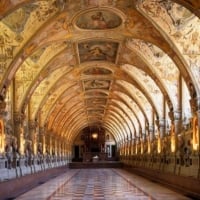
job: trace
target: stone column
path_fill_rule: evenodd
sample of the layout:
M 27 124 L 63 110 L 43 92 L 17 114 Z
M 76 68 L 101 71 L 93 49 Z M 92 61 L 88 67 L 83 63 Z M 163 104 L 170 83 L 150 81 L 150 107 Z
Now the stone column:
M 164 119 L 160 119 L 159 122 L 159 130 L 158 145 L 158 153 L 161 153 L 163 147 L 163 143 L 162 142 L 165 136 L 165 130 L 166 132 L 165 126 L 166 128 L 166 122 L 165 124 L 166 120 Z
M 152 153 L 153 149 L 153 143 L 155 138 L 154 127 L 155 126 L 151 125 L 149 127 L 149 145 L 148 149 L 149 153 Z
M 59 152 L 60 156 L 63 156 L 64 154 L 64 146 L 62 138 L 60 138 L 59 143 Z
M 133 146 L 132 142 L 132 138 L 130 138 L 129 141 L 129 154 L 131 157 L 132 153 L 132 144 Z
M 151 125 L 149 127 L 149 134 L 150 142 L 153 142 L 155 138 L 154 127 L 155 126 Z
M 38 145 L 38 150 L 42 155 L 44 152 L 44 142 L 43 144 L 44 140 L 44 138 L 43 140 L 45 131 L 44 127 L 39 127 L 39 131 L 38 140 L 39 144 Z
M 160 138 L 163 139 L 165 135 L 165 131 L 166 123 L 165 119 L 160 119 L 159 122 L 159 126 Z
M 29 125 L 28 123 L 29 127 L 29 139 L 32 143 L 31 144 L 31 149 L 33 154 L 36 155 L 37 151 L 37 142 L 36 129 L 36 125 L 35 121 L 31 120 L 33 121 L 29 121 Z
M 47 145 L 48 143 L 49 150 L 48 148 L 50 155 L 52 155 L 53 145 L 53 132 L 51 131 L 49 131 L 47 136 L 48 138 Z
M 173 111 L 175 112 L 170 112 L 169 116 L 170 116 L 172 122 L 171 127 L 171 150 L 172 152 L 176 152 L 177 150 L 177 135 L 181 133 L 181 128 L 182 130 L 181 125 L 182 122 L 181 117 L 181 111 Z
M 181 115 L 181 111 L 177 110 L 179 111 L 174 111 L 174 118 L 175 132 L 176 136 L 181 133 L 182 129 L 182 124 Z

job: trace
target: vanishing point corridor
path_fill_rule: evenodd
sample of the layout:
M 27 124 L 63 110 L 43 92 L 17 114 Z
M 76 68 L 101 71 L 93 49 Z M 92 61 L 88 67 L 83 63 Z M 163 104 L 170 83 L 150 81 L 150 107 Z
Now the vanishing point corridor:
M 184 200 L 190 198 L 200 199 L 200 0 L 0 0 L 0 200 L 98 200 L 131 200 Z M 157 184 L 158 183 L 176 188 L 176 192 Z M 150 182 L 133 174 L 151 179 Z M 185 196 L 180 196 L 179 191 Z

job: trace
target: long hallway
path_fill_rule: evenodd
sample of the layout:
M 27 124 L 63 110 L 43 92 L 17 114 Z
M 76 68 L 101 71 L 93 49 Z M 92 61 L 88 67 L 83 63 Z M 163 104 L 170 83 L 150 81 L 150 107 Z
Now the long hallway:
M 200 197 L 200 0 L 0 0 L 0 200 L 25 199 L 29 200 L 92 199 L 137 199 L 175 199 L 179 200 L 187 198 L 154 183 L 155 182 L 178 189 L 188 197 Z M 127 171 L 150 179 L 150 182 L 122 170 L 115 170 L 116 162 Z M 77 170 L 81 168 L 95 168 L 96 163 L 100 169 Z M 74 163 L 79 165 L 76 169 L 71 167 Z
M 164 200 L 189 200 L 190 198 L 186 197 L 175 192 L 156 183 L 150 181 L 121 169 L 71 169 L 66 173 L 61 175 L 43 184 L 16 198 L 16 200 L 123 200 Z

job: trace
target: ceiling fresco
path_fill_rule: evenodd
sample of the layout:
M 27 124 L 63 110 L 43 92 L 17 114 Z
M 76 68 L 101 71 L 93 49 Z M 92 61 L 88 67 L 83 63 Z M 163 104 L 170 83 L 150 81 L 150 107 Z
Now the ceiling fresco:
M 88 69 L 83 72 L 84 75 L 107 75 L 112 74 L 112 71 L 109 70 L 104 68 L 96 67 L 92 67 Z
M 76 24 L 79 28 L 91 30 L 102 30 L 115 28 L 121 25 L 122 21 L 120 17 L 113 13 L 109 11 L 103 10 L 99 10 L 99 9 L 96 11 L 91 11 L 80 15 L 77 20 L 76 23 Z
M 163 119 L 172 124 L 174 118 L 167 114 L 181 109 L 183 120 L 189 121 L 196 103 L 192 107 L 190 102 L 195 102 L 200 95 L 200 0 L 169 0 L 165 1 L 155 0 L 55 0 L 0 0 L 0 100 L 7 102 L 5 113 L 20 113 L 26 116 L 26 121 L 35 121 L 39 123 L 39 127 L 59 136 L 66 137 L 69 141 L 73 141 L 81 130 L 88 126 L 102 126 L 118 140 L 125 138 L 134 138 L 145 132 L 145 128 L 155 124 L 155 119 L 158 121 Z M 12 114 L 6 114 L 5 123 L 8 127 L 14 122 Z
M 110 82 L 109 80 L 94 80 L 96 79 L 92 80 L 84 81 L 84 86 L 85 90 L 96 89 L 102 89 L 109 90 Z
M 84 62 L 95 61 L 102 61 L 115 62 L 118 48 L 118 43 L 114 42 L 106 41 L 108 42 L 102 41 L 89 41 L 87 42 L 79 43 L 78 46 L 80 59 L 80 63 Z

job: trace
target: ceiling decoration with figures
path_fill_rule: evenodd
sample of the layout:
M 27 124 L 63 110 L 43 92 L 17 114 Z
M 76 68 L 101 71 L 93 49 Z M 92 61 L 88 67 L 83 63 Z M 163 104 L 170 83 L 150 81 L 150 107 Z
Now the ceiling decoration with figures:
M 144 131 L 146 126 L 150 126 L 155 119 L 161 119 L 165 118 L 170 122 L 169 112 L 181 110 L 184 117 L 189 118 L 192 112 L 191 100 L 200 96 L 200 0 L 168 0 L 164 1 L 156 0 L 37 0 L 0 0 L 0 100 L 7 103 L 6 109 L 7 113 L 23 113 L 27 121 L 39 121 L 39 127 L 45 127 L 55 134 L 65 136 L 72 142 L 80 131 L 89 126 L 98 127 L 103 127 L 119 141 L 125 136 L 130 137 L 137 137 L 140 131 Z M 183 89 L 184 97 L 180 106 L 180 84 Z M 12 123 L 12 116 L 7 114 L 5 118 L 8 123 Z

